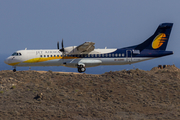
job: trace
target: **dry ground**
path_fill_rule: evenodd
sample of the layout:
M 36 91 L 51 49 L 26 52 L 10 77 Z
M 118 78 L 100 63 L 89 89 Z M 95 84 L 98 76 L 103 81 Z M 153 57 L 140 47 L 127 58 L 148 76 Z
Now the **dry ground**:
M 47 120 L 51 119 L 74 120 L 107 120 L 111 119 L 116 120 L 159 120 L 170 119 L 175 120 L 180 119 L 180 70 L 174 66 L 169 66 L 163 69 L 154 68 L 150 71 L 137 70 L 131 70 L 127 71 L 125 70 L 113 72 L 108 72 L 101 75 L 80 74 L 68 73 L 61 73 L 49 71 L 48 72 L 26 71 L 19 71 L 15 72 L 9 71 L 0 71 L 0 120 L 11 119 L 22 119 L 26 120 L 31 119 Z

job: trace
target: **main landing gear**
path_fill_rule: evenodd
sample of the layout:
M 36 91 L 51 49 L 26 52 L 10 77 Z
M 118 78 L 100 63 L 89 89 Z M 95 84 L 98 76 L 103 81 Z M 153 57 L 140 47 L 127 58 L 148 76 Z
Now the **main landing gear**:
M 78 65 L 78 72 L 80 72 L 81 73 L 86 71 L 86 69 L 84 65 Z

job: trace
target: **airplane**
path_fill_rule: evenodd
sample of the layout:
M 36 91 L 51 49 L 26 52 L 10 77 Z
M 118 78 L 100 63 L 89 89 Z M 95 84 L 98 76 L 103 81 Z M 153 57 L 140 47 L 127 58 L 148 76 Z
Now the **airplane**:
M 57 49 L 48 49 L 40 50 L 42 49 L 34 50 L 19 50 L 15 52 L 4 61 L 7 64 L 13 66 L 13 71 L 16 72 L 16 67 L 25 66 L 63 66 L 68 67 L 77 68 L 78 72 L 85 72 L 87 67 L 93 67 L 103 65 L 122 65 L 131 64 L 148 60 L 173 54 L 173 51 L 166 51 L 166 49 L 170 35 L 173 24 L 174 23 L 163 23 L 158 26 L 158 27 L 154 34 L 146 40 L 140 44 L 132 46 L 122 48 L 114 49 L 95 49 L 95 43 L 93 42 L 86 42 L 78 46 L 76 46 L 64 47 L 63 40 L 62 38 L 61 48 L 60 50 L 59 46 L 59 41 L 57 44 Z

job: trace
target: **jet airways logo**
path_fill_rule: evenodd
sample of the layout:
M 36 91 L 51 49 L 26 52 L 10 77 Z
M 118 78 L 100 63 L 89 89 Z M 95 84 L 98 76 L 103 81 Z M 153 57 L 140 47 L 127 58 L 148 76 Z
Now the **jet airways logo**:
M 157 49 L 161 47 L 162 46 L 165 41 L 166 43 L 167 37 L 166 39 L 166 34 L 162 33 L 161 33 L 157 36 L 156 37 L 153 41 L 152 46 L 153 49 Z

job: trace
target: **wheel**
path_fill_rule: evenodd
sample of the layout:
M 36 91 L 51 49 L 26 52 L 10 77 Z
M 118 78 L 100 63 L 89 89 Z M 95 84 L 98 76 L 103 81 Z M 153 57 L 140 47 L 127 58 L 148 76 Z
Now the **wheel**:
M 83 72 L 85 72 L 86 68 L 84 67 L 82 67 L 81 70 Z
M 16 72 L 16 69 L 13 69 L 13 72 Z
M 86 68 L 81 65 L 79 66 L 78 67 L 78 72 L 81 72 L 79 73 L 84 72 L 85 72 Z
M 78 67 L 78 72 L 81 73 L 82 72 L 80 67 L 79 69 Z

